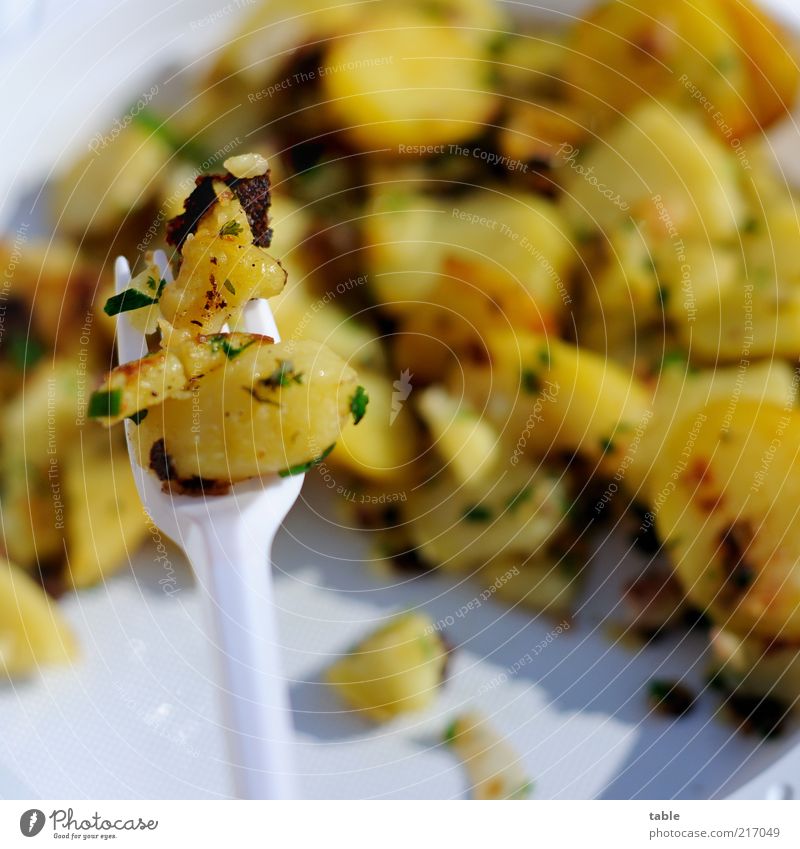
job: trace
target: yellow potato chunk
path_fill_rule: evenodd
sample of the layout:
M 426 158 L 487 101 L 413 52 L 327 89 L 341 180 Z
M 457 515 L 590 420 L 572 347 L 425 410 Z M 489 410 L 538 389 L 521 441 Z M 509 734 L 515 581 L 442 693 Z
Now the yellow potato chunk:
M 478 800 L 519 800 L 528 798 L 533 789 L 533 782 L 529 780 L 526 770 L 518 755 L 505 739 L 500 736 L 491 727 L 484 716 L 476 712 L 471 711 L 457 717 L 446 730 L 445 739 L 462 761 L 470 780 L 472 798 Z
M 800 414 L 792 409 L 742 398 L 734 405 L 721 400 L 676 423 L 659 455 L 653 483 L 658 487 L 653 506 L 657 529 L 675 565 L 677 575 L 690 600 L 726 629 L 740 635 L 793 641 L 800 637 L 800 429 Z
M 126 447 L 115 439 L 110 441 L 107 434 L 98 430 L 101 439 L 85 445 L 85 451 L 73 454 L 65 465 L 63 478 L 64 494 L 69 507 L 65 516 L 68 559 L 69 583 L 76 588 L 85 588 L 110 576 L 128 562 L 145 536 L 147 525 L 144 509 L 139 498 Z
M 313 295 L 299 282 L 284 288 L 282 293 L 271 300 L 270 305 L 283 339 L 311 340 L 326 344 L 333 351 L 347 361 L 359 367 L 378 368 L 384 365 L 385 356 L 378 340 L 366 325 L 362 324 L 345 309 Z
M 519 449 L 541 455 L 553 450 L 580 451 L 585 457 L 611 471 L 616 471 L 625 459 L 631 445 L 650 416 L 649 394 L 635 377 L 602 356 L 559 340 L 534 334 L 506 334 L 492 334 L 487 341 L 493 360 L 493 371 L 498 382 L 509 386 L 516 379 L 515 387 L 507 389 L 509 402 L 515 407 L 511 420 L 526 437 Z
M 561 152 L 564 192 L 562 207 L 569 221 L 579 233 L 610 232 L 620 223 L 630 219 L 665 220 L 684 238 L 695 235 L 705 239 L 736 236 L 745 215 L 746 209 L 733 154 L 694 114 L 658 102 L 642 104 L 615 125 L 602 140 L 583 151 L 567 148 Z
M 747 135 L 785 115 L 797 92 L 798 69 L 788 45 L 788 38 L 774 20 L 747 0 L 679 0 L 656 7 L 648 0 L 611 0 L 596 7 L 572 29 L 568 42 L 572 51 L 564 69 L 573 99 L 609 116 L 628 111 L 642 100 L 652 97 L 697 102 L 712 129 L 726 140 Z
M 371 281 L 380 302 L 394 313 L 413 316 L 425 305 L 438 305 L 441 313 L 455 312 L 474 324 L 473 331 L 493 326 L 515 326 L 538 330 L 553 326 L 571 300 L 566 283 L 575 257 L 568 235 L 568 227 L 556 205 L 532 194 L 487 188 L 469 192 L 452 204 L 407 192 L 396 192 L 377 196 L 365 226 L 368 254 L 374 274 Z
M 358 644 L 352 651 L 327 670 L 326 680 L 349 705 L 378 722 L 384 722 L 404 713 L 422 710 L 433 702 L 443 677 L 447 655 L 447 650 L 429 617 L 419 613 L 408 613 L 395 619 Z
M 336 449 L 331 457 L 332 464 L 352 471 L 367 480 L 376 482 L 403 481 L 413 476 L 413 463 L 418 458 L 419 434 L 414 418 L 412 404 L 408 399 L 413 389 L 413 376 L 402 372 L 394 382 L 387 374 L 360 370 L 357 377 L 369 396 L 369 413 L 357 426 L 351 422 L 345 425 Z
M 652 415 L 638 443 L 634 461 L 627 469 L 627 482 L 630 488 L 638 492 L 643 499 L 654 498 L 660 485 L 650 480 L 657 465 L 657 460 L 668 440 L 671 429 L 693 418 L 712 402 L 725 402 L 732 411 L 742 398 L 760 403 L 791 407 L 797 393 L 792 367 L 781 361 L 754 363 L 745 368 L 724 368 L 696 370 L 689 367 L 685 360 L 666 364 L 660 373 L 652 404 Z
M 198 333 L 216 333 L 237 314 L 248 301 L 257 298 L 269 298 L 279 293 L 285 285 L 286 275 L 279 262 L 264 249 L 252 244 L 252 233 L 242 206 L 234 194 L 221 183 L 215 183 L 218 200 L 200 221 L 195 232 L 188 235 L 182 247 L 182 259 L 178 277 L 164 288 L 160 300 L 161 311 L 165 319 L 177 329 Z
M 337 440 L 345 421 L 351 413 L 351 404 L 356 391 L 356 375 L 341 359 L 315 342 L 297 342 L 280 345 L 253 345 L 194 383 L 188 398 L 169 398 L 144 419 L 134 433 L 140 463 L 179 489 L 211 491 L 230 483 L 273 472 L 293 473 L 322 458 Z
M 108 426 L 141 413 L 161 404 L 167 397 L 174 397 L 186 391 L 188 384 L 188 377 L 180 358 L 169 351 L 162 350 L 139 359 L 129 362 L 115 368 L 91 397 L 88 411 L 90 416 Z
M 435 448 L 459 484 L 475 488 L 482 488 L 490 479 L 500 460 L 499 435 L 491 423 L 471 409 L 468 404 L 449 394 L 445 389 L 438 387 L 429 387 L 422 392 L 417 401 L 417 408 L 429 430 Z
M 581 583 L 574 571 L 545 553 L 532 557 L 521 555 L 501 555 L 490 560 L 479 574 L 478 579 L 499 601 L 538 613 L 543 612 L 561 616 L 569 616 Z
M 420 556 L 431 565 L 454 571 L 475 570 L 497 557 L 516 554 L 517 562 L 534 553 L 544 553 L 564 521 L 565 506 L 567 502 L 565 484 L 553 475 L 521 461 L 486 487 L 485 492 L 480 495 L 458 485 L 451 475 L 442 472 L 429 483 L 415 491 L 403 508 L 403 516 L 409 524 L 407 530 Z
M 800 652 L 798 645 L 783 643 L 776 644 L 769 640 L 742 637 L 720 628 L 713 628 L 711 632 L 710 647 L 713 671 L 727 690 L 745 696 L 756 698 L 770 697 L 783 700 L 788 707 L 794 705 L 800 697 Z
M 19 568 L 4 560 L 0 560 L 0 673 L 12 677 L 34 673 L 46 665 L 67 663 L 75 657 L 75 641 L 69 628 L 56 607 L 37 584 Z
M 326 105 L 333 118 L 356 144 L 365 149 L 386 148 L 395 155 L 423 147 L 422 153 L 436 153 L 435 146 L 458 142 L 480 134 L 499 103 L 488 85 L 488 55 L 484 46 L 465 31 L 437 24 L 424 14 L 394 10 L 375 14 L 368 25 L 346 37 L 335 40 L 325 55 L 321 81 L 328 100 Z

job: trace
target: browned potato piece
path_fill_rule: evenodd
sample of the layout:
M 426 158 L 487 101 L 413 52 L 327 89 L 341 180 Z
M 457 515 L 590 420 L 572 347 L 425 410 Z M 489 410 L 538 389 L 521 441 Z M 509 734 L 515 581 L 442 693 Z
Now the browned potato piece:
M 664 540 L 682 585 L 690 600 L 723 627 L 739 635 L 795 641 L 800 637 L 800 470 L 800 412 L 741 397 L 736 405 L 724 400 L 711 403 L 676 424 L 662 446 L 653 474 L 653 487 L 657 487 L 652 508 L 660 538 Z
M 101 438 L 89 442 L 83 452 L 73 454 L 64 469 L 64 495 L 69 506 L 65 518 L 69 576 L 68 583 L 75 588 L 87 587 L 111 575 L 128 562 L 145 535 L 147 527 L 145 512 L 138 495 L 127 449 L 122 439 L 109 440 L 108 434 L 98 429 L 95 433 Z
M 347 703 L 376 722 L 384 722 L 404 713 L 422 710 L 432 703 L 442 682 L 447 659 L 447 649 L 430 618 L 422 613 L 410 612 L 393 620 L 363 640 L 349 653 L 337 661 L 326 673 L 326 680 Z
M 406 482 L 414 476 L 416 459 L 420 456 L 419 431 L 414 419 L 412 404 L 406 401 L 413 387 L 407 374 L 394 381 L 388 375 L 364 370 L 358 373 L 359 382 L 363 384 L 369 397 L 369 414 L 359 425 L 349 422 L 344 427 L 336 450 L 331 457 L 332 465 L 357 473 L 362 479 L 378 482 Z
M 250 299 L 269 298 L 279 293 L 285 285 L 286 275 L 279 262 L 264 249 L 253 244 L 253 234 L 242 206 L 235 194 L 219 181 L 214 183 L 218 200 L 200 221 L 194 233 L 187 236 L 182 246 L 182 263 L 176 280 L 165 287 L 160 300 L 161 311 L 165 319 L 178 329 L 198 333 L 217 333 Z
M 140 464 L 153 470 L 162 480 L 187 491 L 212 491 L 229 483 L 275 472 L 294 473 L 324 456 L 339 437 L 341 429 L 350 414 L 356 390 L 356 375 L 342 360 L 321 345 L 311 342 L 293 342 L 280 345 L 253 345 L 221 367 L 210 372 L 194 383 L 189 398 L 168 398 L 160 407 L 153 409 L 134 431 Z
M 356 32 L 333 42 L 325 55 L 325 72 L 321 79 L 327 101 L 326 106 L 333 119 L 358 146 L 367 150 L 383 149 L 386 153 L 403 154 L 407 147 L 430 148 L 422 153 L 443 153 L 446 146 L 480 134 L 500 102 L 489 86 L 488 49 L 468 30 L 442 25 L 427 15 L 405 8 L 378 12 Z
M 4 560 L 0 560 L 0 676 L 13 677 L 37 672 L 43 665 L 68 663 L 76 654 L 75 641 L 70 629 L 55 605 L 27 574 L 16 566 Z
M 91 397 L 88 410 L 89 416 L 109 426 L 129 417 L 139 415 L 166 400 L 187 391 L 188 379 L 181 360 L 174 354 L 165 349 L 136 360 L 119 366 L 109 373 L 103 383 Z
M 726 139 L 748 135 L 779 117 L 794 97 L 798 74 L 778 27 L 767 16 L 736 0 L 680 0 L 654 7 L 648 0 L 613 0 L 596 9 L 574 28 L 570 45 L 575 52 L 572 61 L 565 63 L 566 73 L 576 100 L 606 111 L 608 118 L 631 109 L 638 101 L 652 97 L 696 101 L 716 131 Z
M 767 127 L 790 111 L 796 99 L 800 77 L 797 59 L 788 35 L 779 24 L 755 3 L 750 0 L 724 0 L 725 11 L 732 19 L 751 79 L 753 94 L 749 104 L 759 125 Z

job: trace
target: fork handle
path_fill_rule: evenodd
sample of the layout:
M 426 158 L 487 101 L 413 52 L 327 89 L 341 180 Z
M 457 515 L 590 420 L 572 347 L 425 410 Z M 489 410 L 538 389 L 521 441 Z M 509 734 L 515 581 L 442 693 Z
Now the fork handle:
M 271 550 L 272 538 L 257 540 L 258 528 L 244 528 L 228 521 L 218 525 L 208 519 L 195 525 L 193 539 L 187 541 L 186 549 L 197 576 L 201 579 L 210 603 L 219 674 L 223 689 L 223 711 L 237 797 L 243 799 L 297 799 L 292 753 L 292 725 L 286 683 L 281 670 L 270 562 L 267 553 Z

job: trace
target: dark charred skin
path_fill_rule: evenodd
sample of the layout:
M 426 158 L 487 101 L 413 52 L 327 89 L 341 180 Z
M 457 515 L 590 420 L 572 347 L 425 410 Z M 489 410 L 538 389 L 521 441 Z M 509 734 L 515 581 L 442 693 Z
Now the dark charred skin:
M 166 450 L 164 438 L 155 441 L 151 447 L 149 458 L 149 467 L 162 482 L 168 482 L 177 477 L 173 466 L 171 457 Z
M 166 229 L 167 244 L 175 246 L 180 253 L 187 236 L 195 233 L 202 218 L 218 200 L 213 183 L 216 178 L 207 175 L 203 175 L 196 178 L 196 187 L 184 202 L 184 212 L 167 222 Z
M 723 562 L 723 567 L 728 577 L 725 587 L 726 591 L 735 596 L 743 595 L 754 581 L 756 576 L 756 569 L 747 561 L 747 551 L 753 538 L 753 531 L 751 527 L 742 523 L 735 523 L 722 534 L 719 543 L 720 552 Z
M 245 212 L 253 237 L 253 244 L 258 247 L 270 248 L 273 232 L 270 223 L 269 212 L 271 204 L 270 179 L 270 171 L 264 175 L 252 178 L 242 178 L 238 179 L 229 174 L 224 178 L 226 183 L 236 196 Z
M 67 565 L 61 557 L 42 559 L 38 564 L 38 578 L 44 590 L 52 597 L 57 599 L 64 595 L 70 588 L 68 584 L 68 570 Z
M 178 494 L 193 495 L 217 495 L 224 494 L 230 490 L 230 484 L 226 482 L 207 479 L 197 476 L 193 476 L 186 478 L 180 478 L 176 471 L 171 457 L 166 449 L 163 437 L 152 444 L 149 459 L 149 467 L 162 482 L 164 491 Z
M 202 218 L 213 206 L 217 199 L 213 181 L 220 181 L 226 184 L 238 199 L 245 213 L 252 235 L 253 244 L 258 247 L 270 248 L 273 232 L 270 226 L 269 210 L 271 205 L 270 171 L 264 175 L 252 178 L 237 178 L 227 172 L 223 175 L 203 175 L 196 178 L 196 187 L 184 202 L 184 212 L 167 222 L 167 242 L 180 252 L 188 235 L 195 233 Z

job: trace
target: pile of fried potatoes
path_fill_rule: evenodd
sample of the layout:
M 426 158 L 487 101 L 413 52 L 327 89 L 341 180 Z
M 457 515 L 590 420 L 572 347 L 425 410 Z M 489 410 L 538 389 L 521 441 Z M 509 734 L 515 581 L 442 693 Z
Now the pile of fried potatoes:
M 273 237 L 270 252 L 287 272 L 289 284 L 267 291 L 285 344 L 297 347 L 321 343 L 357 374 L 371 410 L 358 429 L 346 423 L 334 451 L 316 469 L 346 520 L 375 540 L 376 561 L 418 571 L 451 572 L 515 607 L 567 616 L 575 612 L 595 533 L 606 523 L 631 536 L 643 553 L 639 587 L 656 587 L 649 599 L 630 592 L 628 629 L 684 628 L 686 611 L 705 614 L 717 680 L 726 688 L 793 703 L 800 694 L 800 491 L 800 418 L 796 400 L 800 351 L 800 228 L 796 194 L 778 166 L 767 130 L 780 123 L 796 100 L 800 72 L 787 34 L 751 0 L 682 0 L 657 6 L 640 0 L 600 2 L 582 19 L 565 19 L 559 27 L 507 19 L 504 5 L 481 0 L 306 3 L 301 11 L 283 0 L 259 5 L 200 76 L 185 109 L 160 110 L 157 98 L 109 147 L 74 163 L 61 175 L 52 197 L 60 245 L 73 254 L 70 269 L 48 272 L 49 253 L 29 276 L 70 282 L 90 267 L 103 279 L 99 257 L 164 244 L 164 222 L 180 213 L 197 177 L 235 153 L 241 139 L 271 162 Z M 63 553 L 63 540 L 48 529 L 50 502 L 36 488 L 18 443 L 42 438 L 40 422 L 20 421 L 33 392 L 47 393 L 49 371 L 9 368 L 5 341 L 2 378 L 12 386 L 4 412 L 20 437 L 4 439 L 2 480 L 7 556 L 39 580 L 43 566 L 36 546 Z M 405 666 L 350 688 L 341 667 L 329 679 L 353 706 L 381 720 L 427 703 L 401 684 Z M 65 313 L 43 311 L 38 337 L 71 375 L 75 353 L 64 340 Z M 161 315 L 179 332 L 198 320 L 209 338 L 221 329 L 165 288 Z M 108 574 L 137 535 L 126 537 L 91 574 Z M 174 398 L 176 428 L 190 422 L 191 401 Z M 163 422 L 151 414 L 139 425 L 150 446 Z M 178 461 L 181 478 L 203 476 L 189 453 Z M 145 406 L 135 393 L 117 413 L 131 416 Z M 309 458 L 285 454 L 270 464 L 272 470 Z M 252 369 L 261 348 L 254 344 L 240 361 Z M 194 263 L 206 262 L 215 250 L 201 243 Z M 90 523 L 102 504 L 90 502 L 80 521 Z M 192 351 L 179 355 L 183 387 Z M 7 509 L 20 511 L 11 542 Z M 226 222 L 215 219 L 207 228 L 215 240 Z M 66 535 L 66 552 L 79 546 L 78 532 Z M 81 430 L 83 445 L 107 439 Z M 212 477 L 231 459 L 223 449 Z M 390 676 L 398 706 L 382 683 Z

